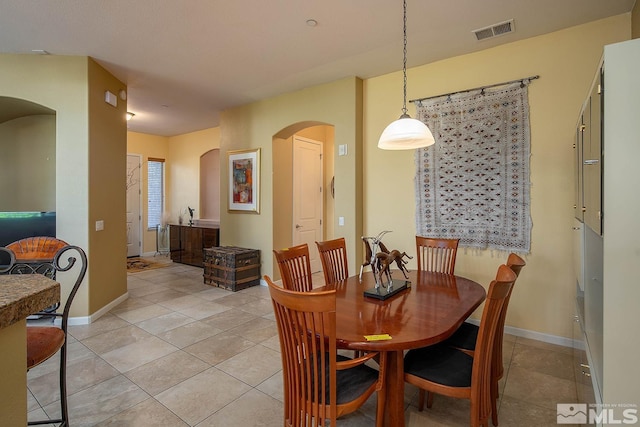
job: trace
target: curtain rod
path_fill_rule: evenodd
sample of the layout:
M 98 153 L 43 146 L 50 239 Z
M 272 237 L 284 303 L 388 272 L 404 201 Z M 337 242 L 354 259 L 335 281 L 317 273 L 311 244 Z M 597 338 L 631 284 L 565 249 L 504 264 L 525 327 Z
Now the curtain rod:
M 446 96 L 450 96 L 456 94 L 478 90 L 483 90 L 489 88 L 505 85 L 518 82 L 523 82 L 526 80 L 533 80 L 538 79 L 541 77 L 538 75 L 528 77 L 495 84 L 478 87 L 470 89 L 462 90 L 444 94 L 433 96 L 416 99 L 410 100 L 411 103 Z

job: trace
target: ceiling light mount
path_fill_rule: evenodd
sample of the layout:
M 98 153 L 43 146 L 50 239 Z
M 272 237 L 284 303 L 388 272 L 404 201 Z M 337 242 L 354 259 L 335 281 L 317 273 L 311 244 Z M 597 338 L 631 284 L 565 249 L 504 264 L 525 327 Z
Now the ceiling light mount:
M 407 98 L 407 73 L 406 69 L 407 57 L 407 7 L 406 0 L 403 0 L 403 104 L 402 113 L 399 119 L 393 122 L 386 127 L 380 137 L 378 144 L 378 148 L 389 150 L 407 150 L 426 147 L 433 145 L 435 141 L 431 132 L 425 124 L 419 120 L 411 118 L 407 112 L 406 102 Z

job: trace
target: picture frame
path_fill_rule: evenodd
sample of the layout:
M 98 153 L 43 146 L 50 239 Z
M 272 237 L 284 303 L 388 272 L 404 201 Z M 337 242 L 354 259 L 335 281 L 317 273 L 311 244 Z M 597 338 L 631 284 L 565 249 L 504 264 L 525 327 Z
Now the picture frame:
M 227 151 L 228 163 L 228 180 L 229 184 L 228 193 L 228 212 L 259 213 L 260 185 L 260 149 L 238 150 Z

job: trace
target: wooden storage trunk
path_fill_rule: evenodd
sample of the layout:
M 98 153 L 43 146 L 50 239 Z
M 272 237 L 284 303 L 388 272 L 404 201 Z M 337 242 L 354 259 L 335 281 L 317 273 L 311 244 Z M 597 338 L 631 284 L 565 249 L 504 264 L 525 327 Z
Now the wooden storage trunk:
M 204 283 L 221 287 L 234 291 L 236 291 L 260 284 L 260 252 L 259 250 L 228 246 L 204 248 Z

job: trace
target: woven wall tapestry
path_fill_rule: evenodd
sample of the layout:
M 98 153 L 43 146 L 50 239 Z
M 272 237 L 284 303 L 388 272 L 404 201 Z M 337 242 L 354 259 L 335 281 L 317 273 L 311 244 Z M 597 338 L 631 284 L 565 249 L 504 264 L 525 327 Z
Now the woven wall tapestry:
M 434 136 L 436 144 L 427 148 L 416 150 L 415 192 L 416 196 L 416 229 L 418 235 L 460 239 L 459 246 L 522 253 L 529 253 L 531 232 L 529 163 L 530 142 L 528 94 L 528 81 L 417 101 L 417 118 L 428 125 Z

